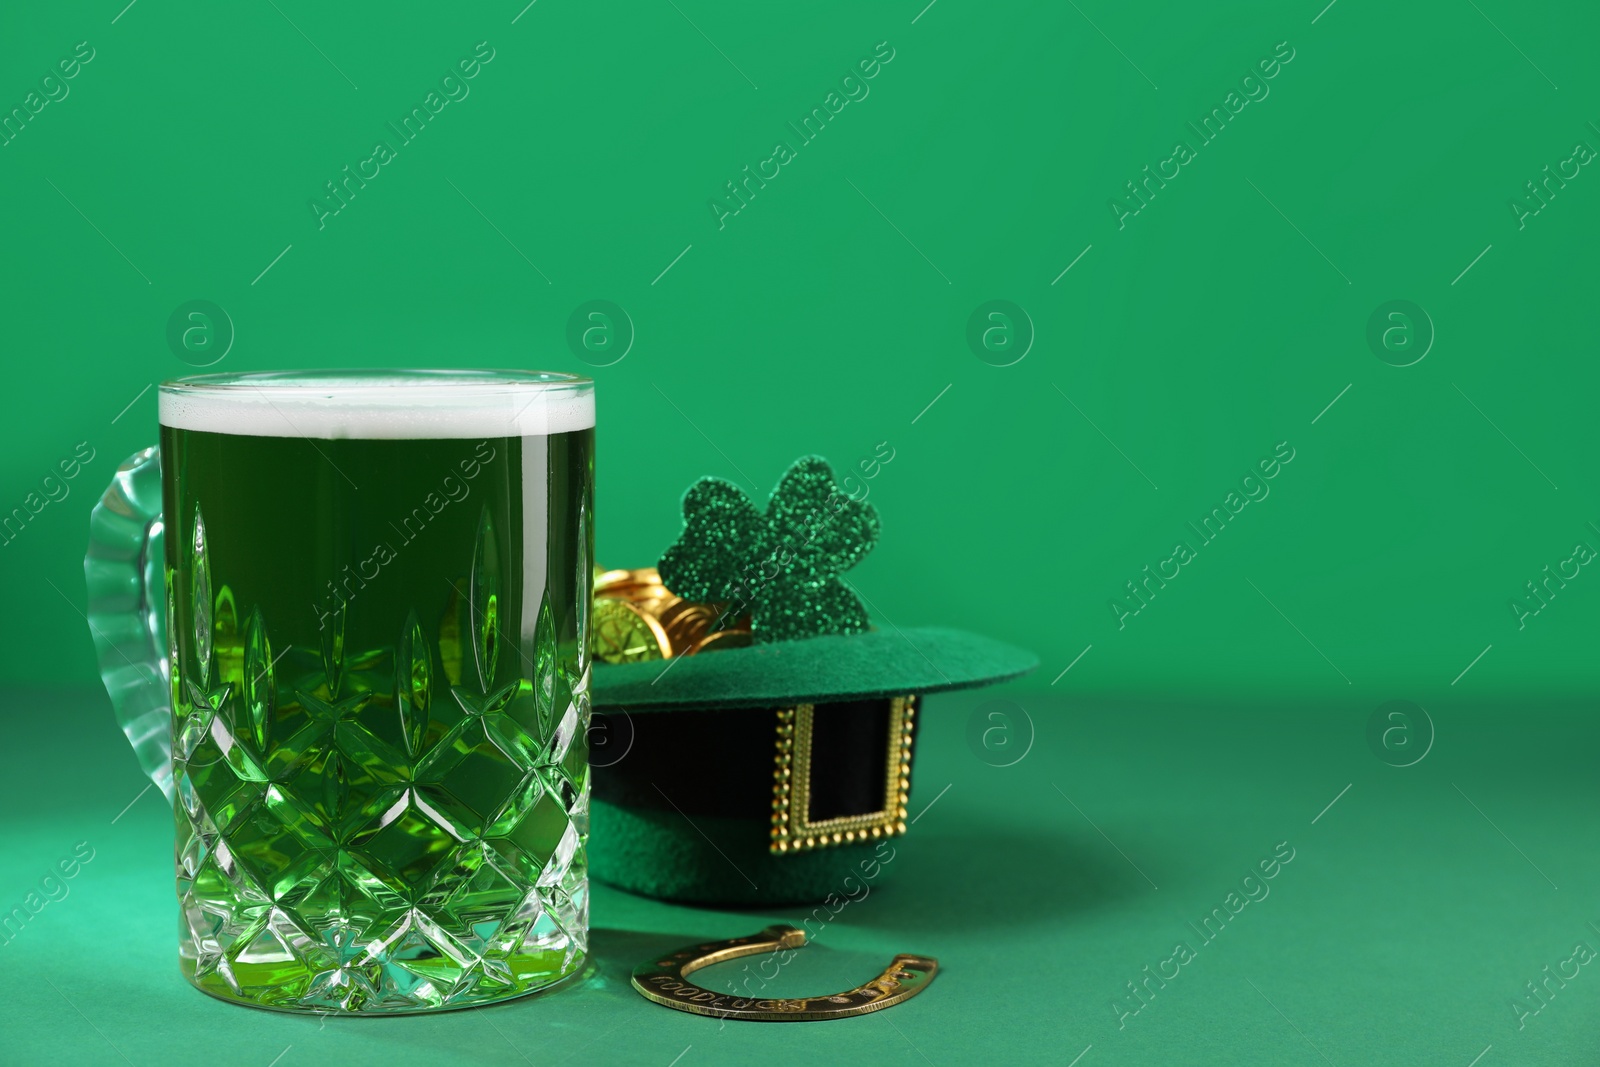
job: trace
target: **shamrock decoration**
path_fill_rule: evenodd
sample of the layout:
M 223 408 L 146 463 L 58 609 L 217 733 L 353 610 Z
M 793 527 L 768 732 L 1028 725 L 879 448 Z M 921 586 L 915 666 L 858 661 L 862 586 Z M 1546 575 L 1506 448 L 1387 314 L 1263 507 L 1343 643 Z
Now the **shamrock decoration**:
M 771 642 L 829 634 L 859 633 L 869 629 L 865 607 L 839 576 L 870 552 L 880 532 L 876 508 L 841 492 L 825 459 L 809 455 L 796 461 L 781 478 L 762 515 L 740 487 L 723 479 L 707 476 L 691 486 L 682 500 L 686 526 L 678 541 L 667 549 L 657 565 L 663 583 L 676 595 L 695 601 L 730 605 L 724 619 L 749 612 L 753 642 Z

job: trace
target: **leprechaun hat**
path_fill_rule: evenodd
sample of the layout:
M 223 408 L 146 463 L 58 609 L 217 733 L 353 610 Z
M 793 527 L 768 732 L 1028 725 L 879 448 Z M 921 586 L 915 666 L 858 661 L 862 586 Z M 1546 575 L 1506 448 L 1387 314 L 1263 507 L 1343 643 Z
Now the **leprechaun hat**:
M 683 496 L 684 531 L 655 567 L 598 574 L 593 613 L 590 870 L 598 878 L 622 888 L 669 900 L 711 904 L 780 904 L 850 898 L 894 857 L 892 838 L 906 833 L 918 715 L 926 695 L 999 682 L 1031 671 L 1039 662 L 1032 653 L 976 634 L 946 628 L 873 628 L 860 595 L 841 576 L 876 544 L 880 522 L 875 507 L 841 492 L 825 459 L 813 455 L 794 462 L 760 511 L 738 486 L 716 477 L 702 478 Z

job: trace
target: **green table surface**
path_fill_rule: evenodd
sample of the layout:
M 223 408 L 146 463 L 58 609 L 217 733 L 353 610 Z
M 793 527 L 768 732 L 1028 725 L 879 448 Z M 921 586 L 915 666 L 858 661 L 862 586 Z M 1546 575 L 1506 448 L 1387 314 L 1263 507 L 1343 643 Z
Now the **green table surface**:
M 1212 704 L 1086 700 L 1067 693 L 1014 692 L 1035 726 L 1034 746 L 1012 767 L 990 767 L 968 747 L 968 716 L 993 694 L 953 694 L 929 700 L 913 783 L 914 827 L 869 895 L 845 907 L 775 980 L 771 993 L 796 996 L 846 989 L 869 977 L 897 951 L 937 956 L 942 971 L 922 996 L 881 1014 L 821 1024 L 732 1023 L 677 1013 L 646 1002 L 628 987 L 630 968 L 663 949 L 803 919 L 801 908 L 738 912 L 672 906 L 596 885 L 592 897 L 592 969 L 578 986 L 492 1008 L 388 1019 L 319 1019 L 248 1010 L 207 998 L 177 973 L 169 820 L 158 792 L 145 785 L 100 693 L 8 690 L 3 697 L 9 730 L 0 793 L 5 845 L 0 900 L 8 911 L 82 841 L 95 855 L 0 953 L 0 1062 L 7 1064 L 239 1064 L 245 1067 L 418 1063 L 529 1064 L 881 1063 L 1274 1064 L 1594 1064 L 1600 1056 L 1600 968 L 1572 962 L 1578 944 L 1600 949 L 1600 850 L 1595 850 L 1593 766 L 1600 727 L 1585 706 L 1430 705 L 1437 740 L 1421 763 L 1398 769 L 1376 759 L 1365 738 L 1371 702 Z M 1284 841 L 1295 857 L 1207 944 L 1192 929 Z M 1185 941 L 1194 957 L 1137 1012 L 1120 1017 L 1113 1003 Z M 1564 969 L 1571 979 L 1548 978 L 1540 1011 L 1519 1016 L 1512 1004 L 1528 984 Z M 732 980 L 741 962 L 700 973 L 704 985 Z

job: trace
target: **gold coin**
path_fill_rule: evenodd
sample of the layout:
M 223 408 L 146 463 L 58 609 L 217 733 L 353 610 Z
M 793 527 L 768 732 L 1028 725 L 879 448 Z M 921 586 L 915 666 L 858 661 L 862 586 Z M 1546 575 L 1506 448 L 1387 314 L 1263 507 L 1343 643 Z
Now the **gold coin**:
M 641 613 L 659 621 L 664 611 L 668 610 L 671 606 L 679 602 L 677 598 L 665 593 L 658 596 L 651 596 L 638 599 L 628 598 L 622 598 L 622 602 L 627 603 Z
M 614 569 L 610 570 L 603 570 L 596 565 L 594 579 L 594 584 L 597 591 L 610 586 L 623 584 L 631 581 L 631 571 Z
M 605 663 L 622 663 L 664 659 L 671 647 L 664 631 L 657 621 L 624 601 L 611 599 L 600 599 L 595 602 L 591 620 L 591 640 L 593 655 Z
M 620 586 L 641 585 L 660 585 L 661 581 L 659 574 L 655 568 L 637 568 L 606 571 L 602 577 L 604 584 Z
M 660 582 L 660 577 L 656 568 L 623 568 L 603 569 L 596 566 L 597 573 L 615 581 L 629 581 Z
M 675 652 L 679 652 L 694 644 L 710 630 L 717 620 L 718 612 L 716 606 L 684 601 L 680 601 L 662 612 L 659 618 Z
M 705 635 L 681 654 L 686 655 L 694 655 L 704 651 L 749 647 L 752 642 L 752 635 L 750 631 L 742 629 L 725 629 Z
M 630 580 L 612 582 L 605 585 L 596 587 L 596 595 L 618 599 L 633 600 L 647 599 L 669 595 L 669 591 L 659 583 L 638 582 Z
M 696 620 L 702 618 L 715 618 L 716 609 L 710 605 L 674 598 L 672 602 L 663 604 L 659 618 L 665 628 L 680 624 L 680 620 Z

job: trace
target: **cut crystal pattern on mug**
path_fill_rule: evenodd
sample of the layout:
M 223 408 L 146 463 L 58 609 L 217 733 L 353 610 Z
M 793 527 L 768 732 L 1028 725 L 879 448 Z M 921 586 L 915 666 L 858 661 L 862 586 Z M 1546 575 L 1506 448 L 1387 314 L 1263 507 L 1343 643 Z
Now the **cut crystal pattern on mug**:
M 321 648 L 273 648 L 271 621 L 215 583 L 204 520 L 196 508 L 191 536 L 181 541 L 190 588 L 168 592 L 192 605 L 193 634 L 174 641 L 172 729 L 181 956 L 192 982 L 219 996 L 287 1010 L 391 1013 L 461 1006 L 531 991 L 577 971 L 586 950 L 588 778 L 583 736 L 587 698 L 560 656 L 547 602 L 540 606 L 526 678 L 495 686 L 496 670 L 515 651 L 503 643 L 496 534 L 484 513 L 456 628 L 439 627 L 432 644 L 414 611 L 397 623 L 393 647 L 360 652 L 344 647 L 342 618 Z M 459 685 L 436 675 L 435 664 L 459 665 Z

